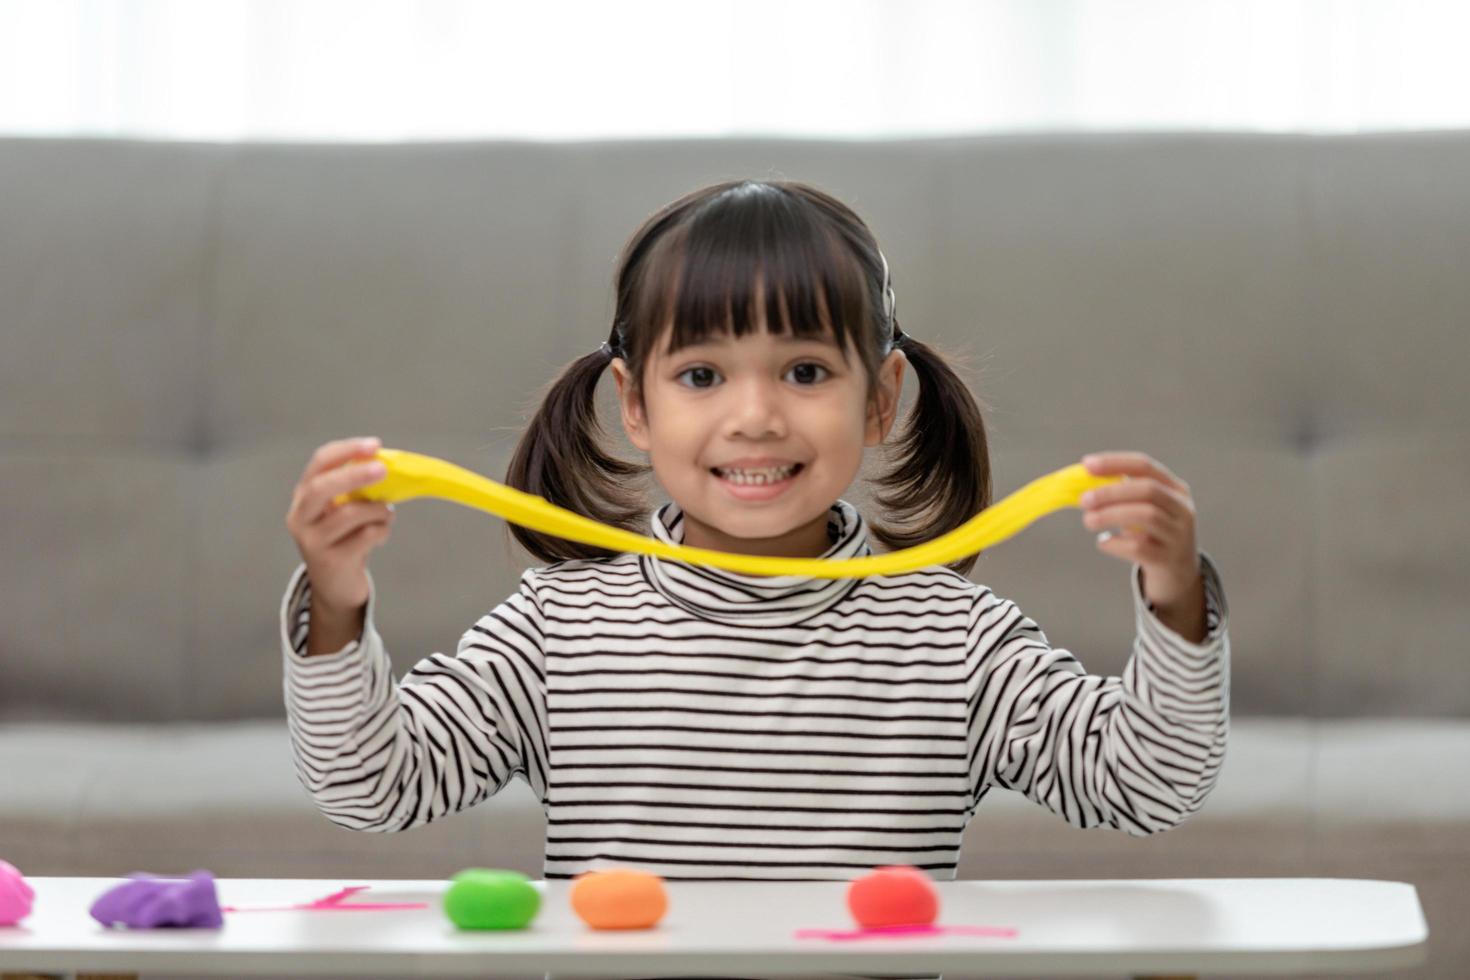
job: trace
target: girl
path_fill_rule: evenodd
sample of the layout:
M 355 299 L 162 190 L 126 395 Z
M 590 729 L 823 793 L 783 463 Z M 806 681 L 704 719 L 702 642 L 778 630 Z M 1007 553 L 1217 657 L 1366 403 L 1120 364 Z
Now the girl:
M 1097 547 L 1130 564 L 1138 635 L 1122 676 L 1091 676 L 1013 603 L 966 579 L 976 557 L 899 575 L 851 579 L 756 576 L 579 544 L 510 525 L 509 530 L 544 566 L 525 570 L 517 590 L 462 634 L 455 655 L 430 654 L 398 684 L 375 624 L 367 554 L 387 539 L 394 515 L 384 503 L 331 501 L 382 477 L 381 466 L 339 465 L 374 453 L 378 442 L 349 440 L 321 446 L 298 483 L 286 522 L 303 556 L 281 603 L 286 708 L 298 775 L 327 819 L 354 830 L 403 831 L 485 801 L 517 774 L 535 790 L 548 817 L 544 878 L 565 879 L 594 868 L 635 865 L 673 880 L 849 879 L 882 864 L 910 864 L 953 880 L 964 827 L 994 787 L 1021 793 L 1078 828 L 1109 827 L 1138 837 L 1172 829 L 1199 809 L 1217 781 L 1227 742 L 1229 657 L 1224 596 L 1216 566 L 1197 546 L 1190 487 L 1143 453 L 1105 453 L 1083 460 L 1094 473 L 1127 475 L 1084 499 L 1083 526 L 1104 533 Z M 676 543 L 755 555 L 848 558 L 925 542 L 962 524 L 992 501 L 987 439 L 978 405 L 938 351 L 900 331 L 886 262 L 865 222 L 835 198 L 800 182 L 729 181 L 694 191 L 657 212 L 630 238 L 617 269 L 615 322 L 605 344 L 572 362 L 551 387 L 512 456 L 506 483 L 598 520 Z M 893 520 L 872 524 L 842 497 L 869 448 L 890 434 L 906 365 L 918 375 L 918 399 L 877 497 Z M 615 459 L 600 442 L 593 394 L 611 366 L 626 434 L 652 466 Z M 671 500 L 648 512 L 626 486 L 649 469 Z

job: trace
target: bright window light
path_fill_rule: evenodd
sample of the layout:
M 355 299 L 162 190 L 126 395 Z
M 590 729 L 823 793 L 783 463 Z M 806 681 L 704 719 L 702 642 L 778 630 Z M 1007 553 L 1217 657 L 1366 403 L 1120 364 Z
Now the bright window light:
M 231 140 L 244 139 L 374 141 L 506 138 L 543 140 L 672 137 L 775 136 L 861 139 L 1032 130 L 1239 130 L 1273 132 L 1349 132 L 1470 127 L 1470 60 L 1462 51 L 1470 30 L 1470 5 L 1456 0 L 797 0 L 613 0 L 606 2 L 370 2 L 350 0 L 0 0 L 0 133 Z

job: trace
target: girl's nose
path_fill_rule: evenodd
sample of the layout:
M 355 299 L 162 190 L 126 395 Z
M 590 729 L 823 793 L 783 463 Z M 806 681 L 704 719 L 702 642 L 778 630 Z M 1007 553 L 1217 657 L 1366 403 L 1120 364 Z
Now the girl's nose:
M 770 431 L 779 431 L 784 429 L 785 408 L 782 401 L 779 386 L 764 378 L 751 378 L 739 384 L 736 391 L 735 403 L 731 408 L 731 422 L 747 435 L 762 435 Z

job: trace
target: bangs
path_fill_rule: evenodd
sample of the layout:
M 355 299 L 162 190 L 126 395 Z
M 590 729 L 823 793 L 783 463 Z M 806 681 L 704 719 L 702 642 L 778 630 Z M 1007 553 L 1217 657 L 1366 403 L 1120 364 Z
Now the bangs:
M 834 343 L 845 359 L 872 310 L 865 277 L 853 251 L 827 223 L 778 190 L 746 186 L 708 200 L 687 222 L 663 237 L 648 258 L 644 283 L 670 283 L 665 295 L 650 296 L 638 333 L 651 345 L 672 322 L 664 349 L 665 357 L 718 335 L 739 338 L 756 331 L 763 311 L 769 334 Z

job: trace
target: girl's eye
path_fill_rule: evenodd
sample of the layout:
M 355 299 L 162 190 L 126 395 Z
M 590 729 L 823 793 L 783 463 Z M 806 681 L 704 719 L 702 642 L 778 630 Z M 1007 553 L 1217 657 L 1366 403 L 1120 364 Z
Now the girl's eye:
M 705 375 L 712 374 L 712 369 L 705 367 L 696 367 L 687 369 L 678 376 L 682 378 L 684 375 L 693 374 L 697 372 L 701 372 Z M 696 384 L 691 387 L 702 388 L 707 386 L 700 384 Z
M 802 368 L 811 368 L 823 372 L 827 372 L 827 369 L 823 366 L 814 362 L 802 362 L 793 368 L 793 371 L 798 371 Z M 810 372 L 804 372 L 804 376 L 810 378 Z
M 702 378 L 716 373 L 709 367 L 699 366 L 684 370 L 677 377 L 681 378 L 687 375 L 699 373 Z M 804 368 L 810 369 L 831 374 L 824 366 L 815 362 L 801 362 L 792 368 L 792 372 L 797 372 Z M 811 380 L 811 371 L 803 371 L 800 376 L 806 379 Z M 709 386 L 696 383 L 690 387 L 704 388 Z M 810 386 L 806 381 L 801 381 L 802 386 Z

